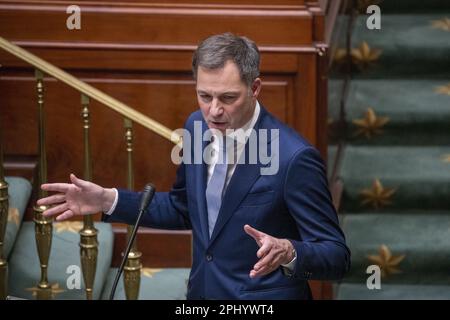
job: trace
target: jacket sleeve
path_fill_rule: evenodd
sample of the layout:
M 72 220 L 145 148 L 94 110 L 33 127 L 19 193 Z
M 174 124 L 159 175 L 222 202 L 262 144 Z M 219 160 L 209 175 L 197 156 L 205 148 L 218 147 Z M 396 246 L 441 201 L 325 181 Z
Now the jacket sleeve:
M 154 197 L 148 209 L 144 214 L 141 224 L 142 226 L 163 229 L 191 229 L 187 206 L 187 200 L 185 180 L 185 168 L 183 163 L 177 169 L 176 180 L 170 192 L 156 192 Z M 136 220 L 141 198 L 141 193 L 124 190 L 119 189 L 117 206 L 111 215 L 105 217 L 104 221 L 111 222 L 122 222 L 130 224 L 134 224 Z
M 306 147 L 298 151 L 291 160 L 288 168 L 284 188 L 285 201 L 291 214 L 295 220 L 300 236 L 300 240 L 291 240 L 297 252 L 297 260 L 292 275 L 296 278 L 322 280 L 336 280 L 341 279 L 350 267 L 350 251 L 345 243 L 345 238 L 338 221 L 337 214 L 333 205 L 328 187 L 324 164 L 317 150 L 312 147 Z

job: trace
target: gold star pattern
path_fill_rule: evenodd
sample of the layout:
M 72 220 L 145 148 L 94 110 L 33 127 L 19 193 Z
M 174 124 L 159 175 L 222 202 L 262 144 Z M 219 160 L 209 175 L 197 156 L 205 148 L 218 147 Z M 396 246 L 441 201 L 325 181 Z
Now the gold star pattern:
M 438 20 L 432 20 L 431 23 L 431 27 L 435 29 L 439 29 L 445 31 L 449 31 L 450 33 L 450 19 L 446 17 L 447 18 L 445 18 Z
M 347 50 L 342 48 L 338 48 L 335 53 L 333 58 L 336 63 L 342 63 L 344 62 L 346 57 L 347 57 Z
M 20 222 L 20 216 L 19 212 L 17 208 L 9 208 L 8 211 L 8 222 L 12 222 L 13 223 L 17 226 L 19 226 Z
M 142 268 L 141 270 L 141 274 L 146 277 L 152 278 L 154 274 L 155 274 L 162 271 L 162 269 L 150 268 Z
M 382 50 L 378 49 L 374 49 L 370 48 L 370 47 L 366 41 L 363 41 L 360 45 L 359 47 L 351 49 L 350 53 L 352 58 L 352 62 L 361 70 L 365 69 L 371 65 L 373 63 L 378 60 L 382 53 Z
M 355 131 L 354 136 L 364 135 L 368 139 L 377 134 L 381 134 L 382 132 L 381 128 L 389 121 L 389 117 L 377 117 L 373 109 L 369 107 L 366 112 L 365 118 L 359 119 L 355 119 L 351 122 L 359 128 Z
M 379 249 L 379 255 L 368 255 L 367 258 L 370 262 L 375 264 L 379 266 L 381 270 L 381 277 L 384 278 L 388 277 L 389 275 L 401 273 L 402 271 L 398 269 L 399 263 L 405 258 L 405 254 L 401 255 L 393 256 L 390 249 L 384 244 L 382 244 Z
M 80 221 L 64 221 L 62 222 L 58 222 L 53 225 L 57 233 L 66 232 L 78 233 L 83 227 L 83 223 Z
M 447 85 L 436 87 L 436 88 L 434 92 L 438 94 L 450 95 L 450 83 Z
M 367 10 L 367 8 L 371 5 L 378 5 L 383 1 L 381 0 L 358 0 L 357 4 L 357 8 L 359 12 L 365 14 Z
M 50 289 L 51 291 L 51 297 L 52 299 L 56 297 L 56 295 L 65 291 L 66 290 L 64 290 L 60 288 L 58 283 L 53 283 L 55 284 L 52 284 Z M 38 296 L 38 292 L 43 289 L 41 289 L 37 287 L 34 287 L 30 288 L 26 288 L 27 291 L 31 291 L 32 292 L 32 296 L 34 297 Z
M 446 154 L 445 156 L 444 154 L 441 158 L 442 162 L 446 163 L 450 163 L 450 154 Z
M 383 207 L 392 203 L 391 198 L 396 191 L 396 188 L 384 188 L 381 183 L 379 179 L 376 178 L 372 184 L 372 188 L 368 189 L 368 188 L 361 190 L 360 194 L 363 199 L 361 202 L 361 206 L 367 205 L 371 205 L 375 209 L 379 209 Z

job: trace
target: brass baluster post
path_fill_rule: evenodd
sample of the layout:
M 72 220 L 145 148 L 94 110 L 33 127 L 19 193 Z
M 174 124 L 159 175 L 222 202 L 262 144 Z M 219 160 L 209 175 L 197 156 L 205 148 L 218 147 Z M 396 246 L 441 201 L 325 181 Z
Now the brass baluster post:
M 124 283 L 126 298 L 128 300 L 137 300 L 139 293 L 141 277 L 141 268 L 142 270 L 141 259 L 142 253 L 137 250 L 137 244 L 135 240 L 129 253 L 126 264 L 124 268 Z M 124 120 L 127 158 L 127 185 L 128 189 L 133 190 L 134 188 L 133 153 L 133 137 L 132 124 L 131 120 L 125 118 Z M 133 229 L 132 226 L 127 226 L 127 244 Z
M 80 256 L 84 282 L 85 284 L 86 296 L 88 300 L 93 300 L 93 287 L 95 278 L 98 253 L 98 244 L 97 237 L 98 231 L 94 226 L 92 215 L 85 215 L 83 218 L 83 228 L 80 232 Z M 81 98 L 82 110 L 81 114 L 83 122 L 84 140 L 84 179 L 90 181 L 92 178 L 92 169 L 90 149 L 89 132 L 90 125 L 89 118 L 89 97 L 81 93 Z
M 42 213 L 49 207 L 45 206 L 39 206 L 37 204 L 33 207 L 34 211 L 35 235 L 39 259 L 40 260 L 41 276 L 40 280 L 37 286 L 37 299 L 51 299 L 51 287 L 48 281 L 48 264 L 51 250 L 53 226 L 52 225 L 52 218 L 43 216 Z M 42 71 L 35 69 L 35 75 L 37 82 L 38 112 L 39 124 L 38 122 L 39 138 L 39 160 L 38 183 L 39 186 L 47 181 L 46 141 L 45 134 L 46 129 L 45 124 L 44 99 L 44 88 L 43 81 L 44 75 Z M 39 188 L 38 193 L 38 197 L 41 198 L 47 196 L 47 192 Z
M 8 266 L 6 258 L 4 251 L 4 242 L 8 217 L 9 200 L 8 191 L 8 184 L 4 177 L 3 158 L 3 154 L 1 138 L 1 131 L 0 134 L 0 300 L 6 299 L 8 291 Z

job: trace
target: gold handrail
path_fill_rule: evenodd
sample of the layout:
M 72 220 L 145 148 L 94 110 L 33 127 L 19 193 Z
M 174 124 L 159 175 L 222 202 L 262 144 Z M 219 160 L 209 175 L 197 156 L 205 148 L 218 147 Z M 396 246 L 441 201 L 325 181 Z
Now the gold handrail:
M 52 65 L 38 57 L 1 37 L 0 38 L 0 47 L 11 54 L 32 65 L 46 74 L 51 76 L 57 79 L 78 91 L 103 104 L 121 114 L 125 117 L 149 129 L 168 140 L 176 144 L 180 143 L 182 137 L 158 122 L 137 111 L 123 103 L 84 82 L 79 80 L 56 66 Z

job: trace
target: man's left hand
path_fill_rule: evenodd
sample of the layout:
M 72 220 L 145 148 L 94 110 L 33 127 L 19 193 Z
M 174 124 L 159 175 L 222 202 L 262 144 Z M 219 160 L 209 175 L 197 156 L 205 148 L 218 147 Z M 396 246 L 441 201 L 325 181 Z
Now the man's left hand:
M 277 269 L 280 265 L 289 263 L 294 257 L 293 251 L 294 247 L 290 241 L 286 239 L 278 239 L 255 229 L 248 225 L 245 225 L 243 230 L 255 240 L 260 248 L 257 252 L 257 256 L 259 260 L 254 266 L 250 273 L 251 278 L 268 274 Z

